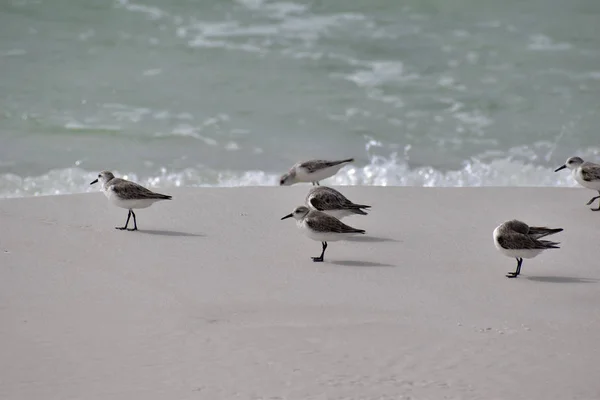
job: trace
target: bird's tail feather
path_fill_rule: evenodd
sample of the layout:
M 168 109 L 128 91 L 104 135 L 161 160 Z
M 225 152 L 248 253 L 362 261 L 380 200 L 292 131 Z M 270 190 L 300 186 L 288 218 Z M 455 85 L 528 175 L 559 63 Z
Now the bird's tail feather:
M 529 234 L 537 238 L 539 238 L 558 233 L 559 232 L 563 231 L 563 229 L 561 228 L 556 228 L 556 229 L 544 227 L 530 227 L 529 230 Z
M 557 249 L 561 247 L 557 246 L 561 243 L 557 242 L 549 241 L 545 240 L 542 240 L 540 241 L 546 248 L 551 249 Z

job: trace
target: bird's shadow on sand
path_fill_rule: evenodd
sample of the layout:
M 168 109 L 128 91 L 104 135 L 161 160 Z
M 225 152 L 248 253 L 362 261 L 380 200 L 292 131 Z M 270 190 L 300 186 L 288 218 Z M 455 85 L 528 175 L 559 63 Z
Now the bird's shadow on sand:
M 155 235 L 165 236 L 178 237 L 203 237 L 206 235 L 193 233 L 176 231 L 160 230 L 138 230 L 138 232 L 146 234 Z
M 373 243 L 378 242 L 399 242 L 398 240 L 390 238 L 379 237 L 369 236 L 354 236 L 345 239 L 346 241 L 359 242 L 369 242 Z
M 340 260 L 338 261 L 330 261 L 331 264 L 343 266 L 356 267 L 395 267 L 394 265 L 386 264 L 383 263 L 364 261 L 348 260 Z
M 598 283 L 599 281 L 598 279 L 588 278 L 582 278 L 563 276 L 529 276 L 525 278 L 532 281 L 550 283 Z

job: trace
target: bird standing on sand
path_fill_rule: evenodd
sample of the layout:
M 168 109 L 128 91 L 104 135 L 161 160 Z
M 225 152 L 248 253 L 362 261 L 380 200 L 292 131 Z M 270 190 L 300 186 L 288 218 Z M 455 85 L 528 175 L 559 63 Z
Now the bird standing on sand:
M 123 179 L 115 177 L 111 171 L 102 171 L 95 180 L 90 183 L 90 185 L 100 182 L 102 186 L 102 190 L 110 202 L 118 207 L 124 208 L 129 210 L 128 216 L 125 226 L 121 227 L 116 227 L 116 229 L 134 231 L 138 229 L 135 215 L 132 209 L 141 209 L 149 207 L 155 202 L 162 200 L 171 200 L 172 196 L 156 193 L 136 183 Z M 131 216 L 133 216 L 134 224 L 134 229 L 128 229 L 128 224 Z
M 306 204 L 313 210 L 324 212 L 338 219 L 352 215 L 368 215 L 362 208 L 366 209 L 372 207 L 368 205 L 355 204 L 338 191 L 332 188 L 323 186 L 312 187 L 306 198 Z
M 494 242 L 497 249 L 506 256 L 516 258 L 517 262 L 517 268 L 515 272 L 509 272 L 505 277 L 514 278 L 520 274 L 523 258 L 534 258 L 543 251 L 549 249 L 557 249 L 560 243 L 546 240 L 539 240 L 540 238 L 563 231 L 562 227 L 555 229 L 544 227 L 531 227 L 522 221 L 512 220 L 503 223 L 496 228 L 493 233 Z
M 594 197 L 585 204 L 590 206 L 593 202 L 593 201 L 600 198 L 600 165 L 589 162 L 584 162 L 582 158 L 578 157 L 570 157 L 565 164 L 555 170 L 557 172 L 565 168 L 569 168 L 574 179 L 581 185 L 586 188 L 598 191 L 599 195 Z M 598 208 L 592 208 L 591 211 L 600 211 L 600 201 Z
M 285 174 L 280 177 L 280 186 L 287 186 L 302 182 L 312 182 L 312 184 L 318 186 L 320 181 L 335 175 L 343 166 L 354 161 L 354 158 L 336 161 L 314 160 L 298 163 L 291 167 L 291 169 Z
M 283 220 L 292 217 L 296 220 L 297 227 L 308 237 L 313 240 L 322 242 L 322 254 L 318 257 L 311 257 L 314 262 L 323 262 L 324 258 L 324 254 L 327 247 L 327 242 L 334 241 L 344 240 L 351 236 L 358 234 L 365 234 L 364 230 L 353 228 L 343 223 L 337 219 L 323 212 L 311 210 L 305 206 L 300 206 L 295 208 L 293 212 L 281 218 Z

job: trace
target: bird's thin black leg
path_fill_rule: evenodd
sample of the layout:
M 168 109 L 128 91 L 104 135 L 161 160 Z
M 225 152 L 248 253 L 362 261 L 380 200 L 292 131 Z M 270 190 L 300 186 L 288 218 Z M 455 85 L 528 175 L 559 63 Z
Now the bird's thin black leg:
M 523 260 L 522 258 L 516 258 L 517 262 L 517 267 L 515 272 L 509 272 L 506 276 L 506 277 L 511 278 L 516 278 L 520 273 Z
M 327 242 L 322 242 L 322 252 L 320 256 L 318 257 L 311 257 L 314 262 L 323 262 L 324 258 L 324 254 L 327 247 Z
M 130 210 L 132 217 L 133 215 L 134 224 L 134 228 L 132 229 L 127 229 L 130 231 L 134 231 L 138 230 L 137 225 L 135 213 L 131 210 Z
M 600 196 L 596 196 L 594 197 L 587 202 L 586 205 L 591 205 L 595 200 L 600 198 Z
M 318 180 L 316 183 L 316 186 L 320 186 L 320 184 Z
M 123 230 L 127 229 L 128 224 L 130 219 L 131 213 L 132 215 L 132 210 L 129 210 L 127 220 L 125 226 L 121 227 L 115 227 L 115 229 Z
M 597 200 L 595 199 L 600 199 L 600 191 L 597 192 L 599 192 L 599 196 L 596 196 L 591 199 L 591 201 L 590 199 L 586 205 L 591 205 L 593 201 Z M 595 211 L 600 211 L 600 201 L 599 204 L 598 208 L 593 208 L 590 210 Z

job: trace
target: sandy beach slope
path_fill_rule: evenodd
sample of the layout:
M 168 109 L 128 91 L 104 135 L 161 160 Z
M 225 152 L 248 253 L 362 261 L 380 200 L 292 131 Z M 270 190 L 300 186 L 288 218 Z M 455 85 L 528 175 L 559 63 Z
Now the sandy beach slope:
M 0 398 L 9 400 L 54 399 L 118 400 L 243 399 L 499 399 L 590 400 L 600 398 L 600 215 L 584 205 L 594 192 L 582 189 L 526 188 L 419 188 L 339 187 L 352 201 L 373 205 L 370 215 L 346 218 L 343 222 L 368 231 L 366 236 L 351 242 L 330 243 L 323 264 L 314 264 L 309 257 L 320 254 L 320 244 L 301 236 L 292 220 L 279 220 L 304 201 L 308 185 L 281 188 L 181 189 L 167 191 L 174 199 L 137 212 L 140 233 L 114 230 L 125 222 L 127 211 L 110 206 L 101 193 L 0 200 Z M 520 278 L 510 280 L 503 276 L 517 264 L 495 251 L 491 233 L 498 224 L 512 218 L 566 230 L 552 238 L 561 242 L 562 248 L 525 261 Z

